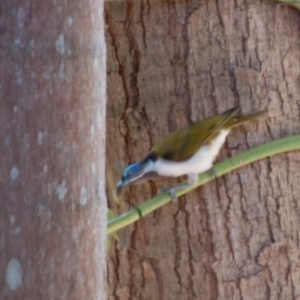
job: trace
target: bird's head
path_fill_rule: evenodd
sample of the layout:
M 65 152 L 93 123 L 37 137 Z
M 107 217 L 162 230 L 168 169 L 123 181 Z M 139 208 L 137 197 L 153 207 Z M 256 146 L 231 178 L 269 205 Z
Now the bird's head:
M 137 183 L 155 176 L 155 174 L 153 168 L 153 162 L 149 156 L 148 158 L 147 158 L 141 162 L 135 163 L 130 164 L 125 170 L 122 176 L 120 181 L 117 184 L 117 193 L 119 193 L 125 186 Z

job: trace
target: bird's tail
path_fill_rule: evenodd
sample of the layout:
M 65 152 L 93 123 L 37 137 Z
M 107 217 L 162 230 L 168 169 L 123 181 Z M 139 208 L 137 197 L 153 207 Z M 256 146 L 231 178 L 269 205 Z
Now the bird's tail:
M 257 120 L 268 116 L 268 111 L 266 110 L 264 111 L 258 112 L 246 115 L 240 114 L 239 114 L 232 116 L 229 122 L 230 124 L 230 128 L 235 127 L 250 121 L 255 121 Z

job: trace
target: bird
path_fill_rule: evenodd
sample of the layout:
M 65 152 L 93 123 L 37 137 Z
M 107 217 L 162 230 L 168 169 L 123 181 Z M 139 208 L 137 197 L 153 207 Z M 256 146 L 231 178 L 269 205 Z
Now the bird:
M 121 178 L 117 184 L 117 195 L 126 186 L 139 183 L 145 180 L 154 179 L 160 177 L 179 177 L 184 175 L 188 175 L 188 182 L 163 189 L 162 192 L 170 194 L 173 201 L 177 201 L 176 191 L 186 187 L 195 185 L 198 181 L 198 174 L 209 171 L 216 177 L 216 173 L 213 168 L 213 163 L 232 128 L 240 125 L 246 122 L 256 120 L 264 115 L 266 115 L 267 111 L 261 111 L 246 115 L 239 113 L 240 106 L 236 106 L 219 115 L 212 116 L 200 121 L 198 121 L 187 127 L 174 131 L 154 145 L 149 154 L 142 161 L 132 163 L 125 169 Z

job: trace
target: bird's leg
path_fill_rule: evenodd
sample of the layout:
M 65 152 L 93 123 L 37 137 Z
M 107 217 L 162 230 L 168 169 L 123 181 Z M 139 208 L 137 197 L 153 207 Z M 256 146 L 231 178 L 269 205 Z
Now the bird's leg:
M 181 189 L 184 188 L 189 187 L 195 185 L 198 181 L 198 175 L 196 174 L 188 174 L 188 180 L 186 183 L 182 183 L 178 185 L 175 186 L 162 189 L 162 192 L 165 193 L 169 193 L 173 201 L 173 202 L 177 202 L 177 200 L 176 191 Z
M 192 174 L 188 174 L 188 182 L 190 186 L 192 186 L 196 184 L 197 184 L 198 180 L 198 174 L 190 173 Z

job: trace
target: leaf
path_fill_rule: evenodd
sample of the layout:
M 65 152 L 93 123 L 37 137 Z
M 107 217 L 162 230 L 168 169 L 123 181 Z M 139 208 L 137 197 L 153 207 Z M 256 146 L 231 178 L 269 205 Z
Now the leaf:
M 109 221 L 115 218 L 115 215 L 112 209 L 109 208 L 107 212 L 107 220 Z
M 107 242 L 107 252 L 109 252 L 111 248 L 112 240 L 119 240 L 119 236 L 118 236 L 117 232 L 113 232 L 109 234 L 108 233 Z M 115 215 L 112 209 L 108 209 L 107 214 L 107 218 L 108 222 L 114 219 L 115 217 Z

